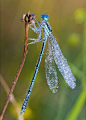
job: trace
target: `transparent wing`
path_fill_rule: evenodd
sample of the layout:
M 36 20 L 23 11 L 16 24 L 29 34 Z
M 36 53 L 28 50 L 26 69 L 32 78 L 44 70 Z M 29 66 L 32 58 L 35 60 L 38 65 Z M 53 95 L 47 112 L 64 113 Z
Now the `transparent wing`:
M 56 93 L 59 87 L 58 84 L 58 79 L 56 70 L 55 65 L 54 57 L 53 56 L 53 51 L 54 53 L 53 48 L 51 45 L 49 41 L 48 42 L 48 46 L 47 51 L 45 55 L 45 73 L 47 81 L 47 83 L 49 86 L 50 90 L 54 93 Z
M 66 82 L 70 87 L 72 89 L 74 89 L 76 85 L 76 80 L 71 70 L 69 65 L 68 65 L 67 61 L 63 55 L 60 48 L 58 43 L 57 42 L 57 41 L 53 35 L 51 34 L 49 38 L 53 47 L 54 51 L 54 59 L 58 67 L 58 68 Z

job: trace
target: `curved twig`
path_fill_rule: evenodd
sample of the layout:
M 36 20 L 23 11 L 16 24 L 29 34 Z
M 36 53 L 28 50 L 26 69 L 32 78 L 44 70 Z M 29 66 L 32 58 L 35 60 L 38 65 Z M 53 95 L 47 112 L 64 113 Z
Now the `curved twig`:
M 23 18 L 21 18 L 21 21 L 25 22 L 25 37 L 24 50 L 23 57 L 19 68 L 14 80 L 11 88 L 6 100 L 5 104 L 3 108 L 0 116 L 0 120 L 2 120 L 6 109 L 10 99 L 12 93 L 17 82 L 19 76 L 23 67 L 25 60 L 27 52 L 27 45 L 28 31 L 29 25 L 30 25 L 34 24 L 32 23 L 35 22 L 35 14 L 30 14 L 30 12 L 26 13 L 28 14 L 23 14 Z

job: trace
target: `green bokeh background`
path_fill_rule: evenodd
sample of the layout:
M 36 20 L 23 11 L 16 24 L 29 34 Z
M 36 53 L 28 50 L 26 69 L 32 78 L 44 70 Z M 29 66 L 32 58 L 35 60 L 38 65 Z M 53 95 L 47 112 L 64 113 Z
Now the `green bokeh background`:
M 64 55 L 67 59 L 69 64 L 70 65 L 76 79 L 76 87 L 74 90 L 70 89 L 68 85 L 65 82 L 57 68 L 59 83 L 59 90 L 57 93 L 53 94 L 50 90 L 47 84 L 47 81 L 45 77 L 45 73 L 44 62 L 45 56 L 44 54 L 42 60 L 31 95 L 29 101 L 24 117 L 25 120 L 85 120 L 86 118 L 85 112 L 86 112 L 86 76 L 86 19 L 85 0 L 71 0 L 73 1 L 67 0 L 1 0 L 1 38 L 0 36 L 1 41 L 0 45 L 1 49 L 1 58 L 0 56 L 1 64 L 1 73 L 6 82 L 10 88 L 20 65 L 22 58 L 23 54 L 24 44 L 25 30 L 24 23 L 20 21 L 20 19 L 25 12 L 26 14 L 29 10 L 31 14 L 36 14 L 36 17 L 39 22 L 40 20 L 40 16 L 46 11 L 49 16 L 49 22 L 52 28 L 53 32 L 53 34 L 56 38 Z M 21 109 L 21 107 L 32 78 L 39 54 L 41 49 L 42 44 L 42 40 L 41 42 L 35 44 L 28 47 L 29 48 L 25 63 L 14 90 L 13 93 L 18 104 Z M 17 115 L 12 103 L 9 103 L 4 116 L 4 120 L 17 120 Z M 7 94 L 1 84 L 0 87 L 0 113 L 2 109 L 6 100 Z M 29 28 L 28 37 L 30 38 L 39 37 L 30 29 Z M 45 52 L 47 48 L 46 46 L 45 50 Z

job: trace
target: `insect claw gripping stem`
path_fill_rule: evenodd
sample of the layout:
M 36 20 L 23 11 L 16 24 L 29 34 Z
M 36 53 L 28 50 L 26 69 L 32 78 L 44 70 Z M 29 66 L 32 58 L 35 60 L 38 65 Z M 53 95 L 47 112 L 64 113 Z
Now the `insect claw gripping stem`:
M 8 95 L 5 103 L 0 116 L 0 120 L 2 120 L 5 112 L 10 99 L 10 97 L 13 91 L 19 76 L 23 67 L 25 60 L 27 52 L 27 45 L 28 31 L 29 25 L 33 25 L 34 22 L 35 24 L 35 14 L 30 14 L 30 10 L 27 14 L 23 14 L 23 17 L 21 19 L 22 22 L 25 22 L 25 36 L 24 47 L 24 51 L 22 60 L 19 68 L 14 80 L 11 88 Z

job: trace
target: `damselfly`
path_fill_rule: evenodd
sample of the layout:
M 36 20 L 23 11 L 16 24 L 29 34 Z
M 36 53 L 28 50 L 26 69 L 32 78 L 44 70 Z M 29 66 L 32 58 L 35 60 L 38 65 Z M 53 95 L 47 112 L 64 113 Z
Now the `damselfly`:
M 34 28 L 30 26 L 30 27 L 34 32 L 39 33 L 39 35 L 38 39 L 33 38 L 29 38 L 29 40 L 35 40 L 32 42 L 27 44 L 30 45 L 28 44 L 33 44 L 37 42 L 41 41 L 42 37 L 42 28 L 43 30 L 44 35 L 43 39 L 43 43 L 40 55 L 37 63 L 33 77 L 25 99 L 21 109 L 21 114 L 23 114 L 24 113 L 30 96 L 34 83 L 38 70 L 43 54 L 44 50 L 47 40 L 48 40 L 48 46 L 46 54 L 45 63 L 45 71 L 47 82 L 51 91 L 54 93 L 56 93 L 59 87 L 58 82 L 57 72 L 55 67 L 55 63 L 58 67 L 58 68 L 67 84 L 69 85 L 71 89 L 74 89 L 76 85 L 76 80 L 71 70 L 69 65 L 68 65 L 67 61 L 63 55 L 55 37 L 53 36 L 51 27 L 50 26 L 48 21 L 46 21 L 50 18 L 49 17 L 46 13 L 41 15 L 42 20 L 40 24 L 39 23 L 37 20 L 37 24 L 39 25 L 38 29 L 35 24 L 36 23 L 33 23 L 34 27 Z

